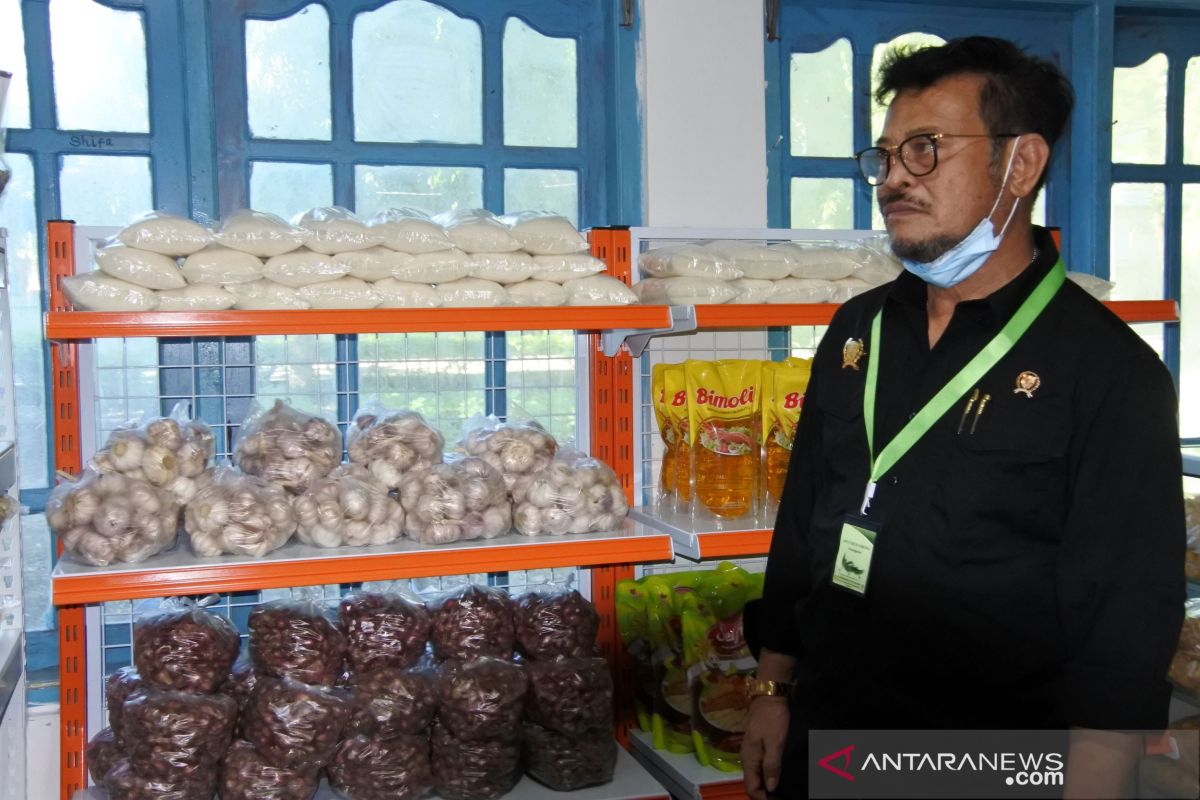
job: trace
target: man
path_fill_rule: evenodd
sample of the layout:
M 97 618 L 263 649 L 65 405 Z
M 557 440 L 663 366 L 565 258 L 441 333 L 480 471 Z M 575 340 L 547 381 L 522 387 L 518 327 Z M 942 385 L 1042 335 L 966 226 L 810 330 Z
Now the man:
M 857 155 L 864 177 L 875 186 L 892 245 L 907 269 L 895 282 L 868 292 L 840 309 L 818 349 L 767 567 L 758 689 L 743 750 L 747 792 L 753 797 L 806 795 L 808 729 L 1071 729 L 1065 794 L 1072 797 L 1119 795 L 1138 751 L 1136 737 L 1111 731 L 1162 728 L 1171 692 L 1165 677 L 1182 622 L 1184 534 L 1175 392 L 1167 369 L 1138 335 L 1064 276 L 1049 233 L 1031 225 L 1031 208 L 1073 104 L 1072 87 L 1058 69 L 1002 40 L 974 37 L 891 57 L 882 68 L 880 99 L 893 98 L 878 145 Z

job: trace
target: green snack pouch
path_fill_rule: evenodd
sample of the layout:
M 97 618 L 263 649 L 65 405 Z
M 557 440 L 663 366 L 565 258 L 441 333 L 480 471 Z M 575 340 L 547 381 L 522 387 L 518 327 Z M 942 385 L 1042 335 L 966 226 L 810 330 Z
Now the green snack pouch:
M 634 580 L 626 579 L 617 583 L 615 605 L 619 632 L 627 651 L 634 662 L 635 672 L 634 701 L 638 727 L 647 733 L 652 730 L 651 718 L 655 684 L 651 645 L 648 634 L 647 615 L 647 593 L 642 583 L 645 579 Z

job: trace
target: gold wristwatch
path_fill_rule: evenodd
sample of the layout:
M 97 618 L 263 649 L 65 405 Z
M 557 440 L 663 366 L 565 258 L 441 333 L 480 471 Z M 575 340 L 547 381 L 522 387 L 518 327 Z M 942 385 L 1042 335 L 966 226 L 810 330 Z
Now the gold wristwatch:
M 793 687 L 793 683 L 780 681 L 751 679 L 746 685 L 749 698 L 764 697 L 775 697 L 786 698 L 790 696 Z

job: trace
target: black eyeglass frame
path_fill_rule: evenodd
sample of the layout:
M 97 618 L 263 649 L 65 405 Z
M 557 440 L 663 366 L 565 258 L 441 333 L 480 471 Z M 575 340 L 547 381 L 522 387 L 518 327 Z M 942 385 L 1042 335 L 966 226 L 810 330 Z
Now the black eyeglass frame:
M 923 177 L 932 173 L 938 165 L 938 141 L 945 138 L 981 138 L 994 139 L 1015 137 L 1021 134 L 1013 133 L 989 134 L 919 133 L 909 137 L 893 147 L 875 146 L 863 149 L 854 155 L 861 177 L 871 186 L 880 186 L 888 179 L 894 159 L 898 158 L 912 177 Z M 922 171 L 913 170 L 904 156 L 904 148 L 917 139 L 928 139 L 932 148 L 933 160 L 929 169 Z M 875 152 L 881 153 L 882 174 L 868 175 L 862 160 L 865 155 Z

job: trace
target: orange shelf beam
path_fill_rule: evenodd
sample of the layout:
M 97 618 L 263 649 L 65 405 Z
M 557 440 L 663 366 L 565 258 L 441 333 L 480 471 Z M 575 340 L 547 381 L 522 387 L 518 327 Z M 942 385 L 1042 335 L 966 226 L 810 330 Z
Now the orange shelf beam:
M 840 305 L 831 303 L 821 304 L 800 304 L 756 305 L 737 304 L 719 305 L 696 305 L 697 328 L 701 329 L 779 326 L 828 325 Z
M 1149 300 L 1147 301 L 1108 301 L 1104 304 L 1126 323 L 1167 323 L 1179 321 L 1179 304 L 1173 300 Z
M 701 559 L 750 557 L 766 555 L 770 549 L 773 531 L 769 530 L 759 530 L 755 531 L 731 532 L 714 532 L 697 534 Z

